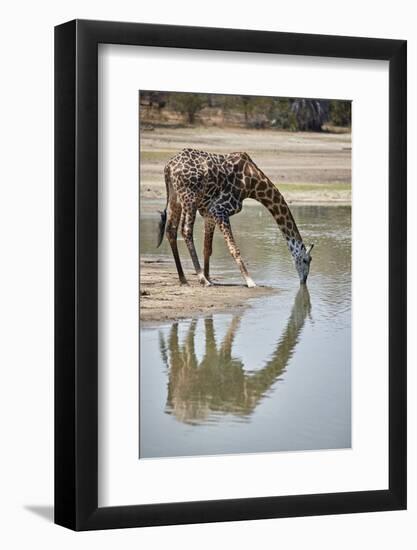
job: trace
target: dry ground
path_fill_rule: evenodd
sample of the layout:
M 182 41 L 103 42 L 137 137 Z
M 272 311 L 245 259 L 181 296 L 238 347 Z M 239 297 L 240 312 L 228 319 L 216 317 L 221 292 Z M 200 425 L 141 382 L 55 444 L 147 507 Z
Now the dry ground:
M 186 146 L 213 152 L 224 153 L 236 151 L 246 151 L 283 193 L 288 202 L 306 202 L 321 203 L 325 202 L 348 203 L 351 198 L 351 133 L 326 133 L 282 132 L 274 130 L 205 127 L 181 128 L 157 127 L 152 130 L 142 129 L 140 137 L 140 155 L 141 199 L 156 199 L 165 197 L 165 185 L 163 175 L 165 163 L 176 153 Z
M 250 289 L 243 285 L 230 285 L 222 284 L 221 278 L 217 277 L 215 286 L 207 288 L 202 287 L 198 282 L 195 275 L 190 276 L 191 269 L 187 269 L 187 275 L 190 286 L 180 286 L 175 266 L 173 261 L 143 256 L 141 260 L 140 273 L 140 318 L 142 323 L 159 322 L 188 318 L 193 316 L 213 313 L 221 311 L 231 311 L 250 305 L 251 299 L 278 292 L 277 290 L 265 287 L 258 287 Z M 187 262 L 183 262 L 185 267 Z

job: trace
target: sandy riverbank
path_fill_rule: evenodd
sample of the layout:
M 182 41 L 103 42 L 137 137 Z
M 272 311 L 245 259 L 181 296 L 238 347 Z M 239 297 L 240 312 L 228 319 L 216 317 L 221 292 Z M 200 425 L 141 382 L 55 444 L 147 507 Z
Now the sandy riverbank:
M 260 286 L 250 289 L 243 285 L 243 280 L 241 285 L 229 285 L 220 277 L 216 277 L 214 286 L 207 288 L 201 286 L 188 263 L 183 262 L 187 275 L 189 286 L 180 286 L 173 261 L 151 256 L 142 256 L 140 268 L 140 319 L 143 324 L 188 318 L 193 316 L 225 311 L 231 311 L 249 306 L 252 299 L 276 293 L 279 290 Z

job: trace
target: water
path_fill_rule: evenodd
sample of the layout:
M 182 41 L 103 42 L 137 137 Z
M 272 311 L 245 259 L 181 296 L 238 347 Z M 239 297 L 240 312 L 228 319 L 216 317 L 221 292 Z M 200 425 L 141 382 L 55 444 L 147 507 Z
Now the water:
M 238 313 L 224 313 L 141 329 L 140 342 L 140 458 L 345 448 L 351 446 L 351 208 L 339 206 L 292 206 L 292 211 L 306 244 L 315 243 L 307 289 L 300 288 L 294 266 L 284 241 L 269 213 L 261 206 L 246 206 L 242 213 L 232 218 L 234 234 L 253 279 L 258 283 L 278 288 L 278 294 L 252 301 L 252 307 Z M 224 244 L 220 234 L 216 231 L 211 274 L 221 273 L 228 282 L 241 283 L 240 275 Z M 155 253 L 155 217 L 144 215 L 141 219 L 141 253 Z M 202 250 L 202 226 L 200 222 L 195 231 L 197 250 Z M 165 242 L 159 251 L 170 258 L 169 245 Z M 185 246 L 180 242 L 180 255 L 187 258 Z

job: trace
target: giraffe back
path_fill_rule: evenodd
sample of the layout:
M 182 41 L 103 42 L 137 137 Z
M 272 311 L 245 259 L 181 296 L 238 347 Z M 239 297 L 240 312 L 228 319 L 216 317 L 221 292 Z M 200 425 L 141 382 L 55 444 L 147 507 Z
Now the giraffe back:
M 239 152 L 222 155 L 188 148 L 181 151 L 170 160 L 166 166 L 165 173 L 181 203 L 191 200 L 195 201 L 198 209 L 202 215 L 206 215 L 212 210 L 220 207 L 226 210 L 229 216 L 241 210 L 243 199 L 248 196 L 245 181 L 244 169 L 246 163 L 250 160 L 247 154 Z

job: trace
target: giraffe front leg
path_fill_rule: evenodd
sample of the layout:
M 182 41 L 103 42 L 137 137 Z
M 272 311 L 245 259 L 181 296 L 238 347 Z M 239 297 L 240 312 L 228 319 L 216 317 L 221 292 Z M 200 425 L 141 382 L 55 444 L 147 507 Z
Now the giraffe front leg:
M 209 269 L 210 259 L 212 252 L 212 247 L 213 237 L 215 229 L 215 221 L 210 218 L 205 217 L 204 234 L 204 275 L 206 279 L 210 281 Z
M 196 210 L 188 210 L 183 213 L 182 224 L 181 230 L 185 242 L 189 251 L 197 276 L 200 283 L 205 286 L 211 286 L 210 282 L 205 276 L 202 269 L 201 269 L 197 254 L 195 249 L 193 237 L 193 230 L 196 214 Z
M 219 222 L 219 227 L 224 237 L 230 253 L 235 260 L 240 269 L 240 270 L 248 288 L 253 288 L 257 286 L 250 276 L 242 259 L 240 253 L 240 251 L 236 244 L 233 236 L 231 227 L 229 219 L 224 219 Z

